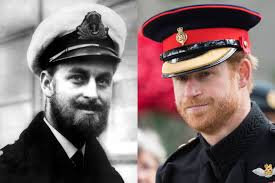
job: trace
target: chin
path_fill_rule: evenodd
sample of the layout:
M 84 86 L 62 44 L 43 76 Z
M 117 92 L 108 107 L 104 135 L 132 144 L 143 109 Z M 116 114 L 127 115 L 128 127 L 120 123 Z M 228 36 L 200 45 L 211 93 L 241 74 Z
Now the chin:
M 101 120 L 93 118 L 81 118 L 75 123 L 76 125 L 77 131 L 83 135 L 87 136 L 91 134 L 95 135 L 97 137 L 104 131 L 107 125 L 107 122 L 105 120 Z
M 200 132 L 204 132 L 205 130 L 213 127 L 213 122 L 212 124 L 211 120 L 206 120 L 208 119 L 210 119 L 205 116 L 206 115 L 203 115 L 199 116 L 194 116 L 190 117 L 190 116 L 186 118 L 187 117 L 182 116 L 182 117 L 184 120 L 188 125 L 190 127 L 195 130 Z

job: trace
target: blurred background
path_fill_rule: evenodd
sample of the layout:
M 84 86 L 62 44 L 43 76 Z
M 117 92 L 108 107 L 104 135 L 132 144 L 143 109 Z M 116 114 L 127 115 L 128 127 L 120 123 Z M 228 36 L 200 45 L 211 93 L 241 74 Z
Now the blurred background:
M 161 67 L 162 63 L 159 59 L 161 48 L 158 44 L 140 36 L 140 33 L 138 41 L 143 42 L 143 44 L 138 46 L 138 114 L 139 128 L 150 128 L 156 131 L 160 136 L 168 155 L 176 151 L 177 147 L 196 135 L 196 133 L 187 126 L 177 114 L 174 103 L 174 96 L 172 84 L 172 79 L 161 79 Z M 258 70 L 254 71 L 254 78 L 259 83 L 263 82 L 275 83 L 275 62 L 273 54 L 274 50 L 274 36 L 275 28 L 274 19 L 275 11 L 274 13 L 275 1 L 263 0 L 259 1 L 223 0 L 183 0 L 185 1 L 173 0 L 166 1 L 160 0 L 137 0 L 138 8 L 138 27 L 140 28 L 144 22 L 153 16 L 167 10 L 179 7 L 200 4 L 230 4 L 243 6 L 261 13 L 263 17 L 262 21 L 249 32 L 252 45 L 252 52 L 259 60 L 259 65 Z
M 22 130 L 26 128 L 36 113 L 43 109 L 43 101 L 38 78 L 31 74 L 27 66 L 26 55 L 27 49 L 36 26 L 46 17 L 60 8 L 77 3 L 88 2 L 94 2 L 105 5 L 115 10 L 126 21 L 128 32 L 125 49 L 121 64 L 115 76 L 113 91 L 113 103 L 110 115 L 109 125 L 106 132 L 99 138 L 105 148 L 110 158 L 112 163 L 120 173 L 126 182 L 136 182 L 136 178 L 137 134 L 136 130 L 137 126 L 137 59 L 136 52 L 137 16 L 136 1 L 132 0 L 34 0 L 1 0 L 0 13 L 1 11 L 0 22 L 0 83 L 1 87 L 0 94 L 0 148 L 15 141 L 19 136 Z

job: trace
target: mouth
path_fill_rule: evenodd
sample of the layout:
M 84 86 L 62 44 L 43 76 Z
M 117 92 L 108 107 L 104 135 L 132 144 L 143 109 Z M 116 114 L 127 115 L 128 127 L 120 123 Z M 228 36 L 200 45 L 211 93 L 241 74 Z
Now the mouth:
M 191 105 L 187 107 L 186 108 L 186 112 L 189 113 L 201 112 L 205 110 L 206 110 L 206 109 L 208 106 L 208 104 L 194 104 L 196 105 Z
M 96 113 L 97 112 L 93 110 L 81 109 L 82 112 L 89 115 L 92 115 Z

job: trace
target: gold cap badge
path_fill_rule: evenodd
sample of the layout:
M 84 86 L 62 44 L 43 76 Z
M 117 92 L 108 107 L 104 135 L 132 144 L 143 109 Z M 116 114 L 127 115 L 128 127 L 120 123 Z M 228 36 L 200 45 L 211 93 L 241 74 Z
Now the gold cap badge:
M 187 38 L 187 34 L 184 32 L 182 27 L 178 27 L 180 28 L 177 28 L 177 32 L 178 32 L 176 36 L 176 41 L 182 45 L 184 45 L 185 41 L 186 43 Z

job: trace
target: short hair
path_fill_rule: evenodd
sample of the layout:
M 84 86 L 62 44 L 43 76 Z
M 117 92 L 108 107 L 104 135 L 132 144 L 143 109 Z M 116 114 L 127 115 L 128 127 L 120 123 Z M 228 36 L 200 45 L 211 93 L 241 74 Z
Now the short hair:
M 258 58 L 253 55 L 250 53 L 246 53 L 242 51 L 237 51 L 226 61 L 234 72 L 236 70 L 238 65 L 240 64 L 241 60 L 246 59 L 248 59 L 250 61 L 253 70 L 256 70 L 258 66 Z M 251 79 L 248 84 L 248 89 L 251 94 L 253 87 L 254 84 L 253 81 L 253 74 L 251 78 Z
M 52 77 L 55 73 L 57 69 L 56 65 L 54 65 L 49 67 L 45 70 L 51 75 Z

